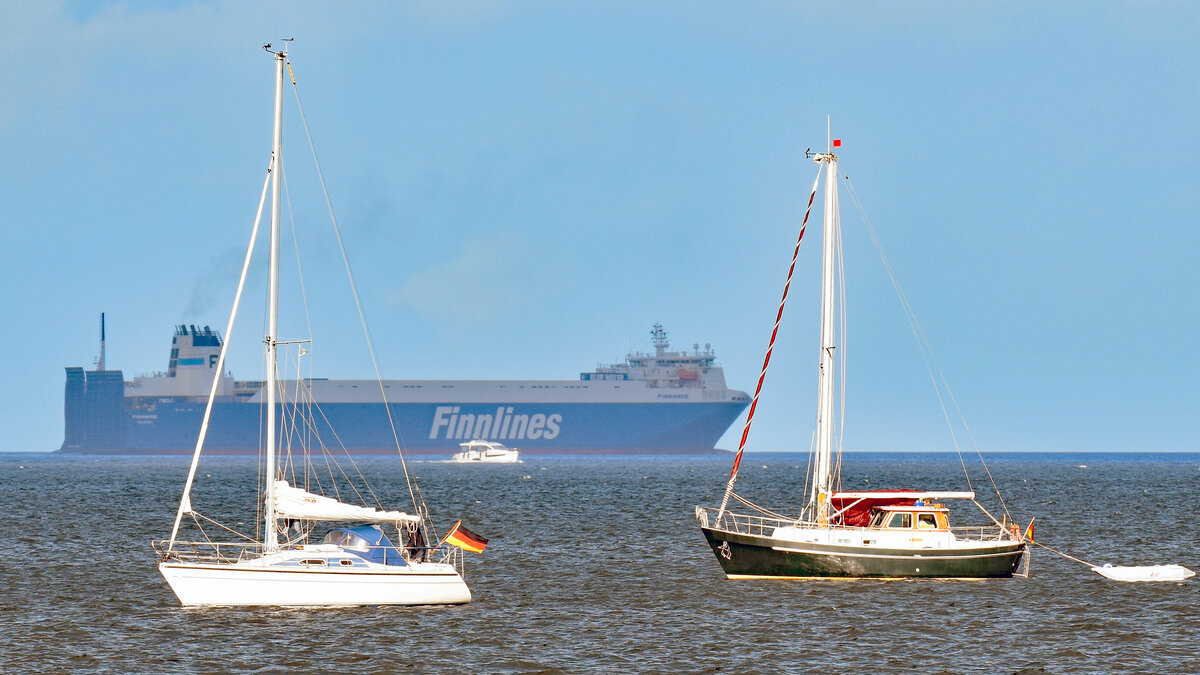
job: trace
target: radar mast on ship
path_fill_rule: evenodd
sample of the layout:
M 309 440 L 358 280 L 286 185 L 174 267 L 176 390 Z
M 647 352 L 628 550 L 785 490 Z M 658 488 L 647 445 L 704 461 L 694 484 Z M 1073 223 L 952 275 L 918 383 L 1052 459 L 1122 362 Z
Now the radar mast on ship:
M 652 342 L 656 350 L 659 355 L 670 347 L 668 334 L 660 323 L 655 323 L 651 329 Z

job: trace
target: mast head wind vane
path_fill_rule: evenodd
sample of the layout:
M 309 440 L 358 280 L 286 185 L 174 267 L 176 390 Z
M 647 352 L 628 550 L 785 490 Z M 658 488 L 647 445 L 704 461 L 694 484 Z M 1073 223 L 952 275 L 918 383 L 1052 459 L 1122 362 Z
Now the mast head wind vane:
M 267 52 L 279 57 L 286 57 L 288 52 L 288 47 L 290 42 L 294 41 L 294 38 L 281 38 L 279 41 L 283 43 L 282 49 L 277 51 L 273 47 L 271 43 L 263 43 L 263 49 Z

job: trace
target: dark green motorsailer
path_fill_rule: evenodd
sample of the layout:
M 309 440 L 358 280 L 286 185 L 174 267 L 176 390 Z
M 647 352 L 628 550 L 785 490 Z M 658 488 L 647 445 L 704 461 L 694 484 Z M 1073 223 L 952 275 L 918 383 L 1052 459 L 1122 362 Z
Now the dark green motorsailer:
M 1000 578 L 1014 576 L 1028 545 L 1009 530 L 996 527 L 962 529 L 958 535 L 952 535 L 946 530 L 924 533 L 914 529 L 911 534 L 923 534 L 928 547 L 894 546 L 879 541 L 881 535 L 899 535 L 900 531 L 866 528 L 810 528 L 812 532 L 830 534 L 833 539 L 849 540 L 844 543 L 834 544 L 774 537 L 769 522 L 760 527 L 743 517 L 733 517 L 727 513 L 720 526 L 704 524 L 711 512 L 707 509 L 700 528 L 728 578 L 891 578 L 914 577 L 952 578 Z M 777 528 L 794 533 L 805 533 L 805 528 L 793 528 L 781 520 Z M 967 538 L 964 531 L 987 539 Z M 948 544 L 947 548 L 933 548 L 940 543 Z M 907 513 L 897 506 L 892 512 Z
M 1013 576 L 1023 557 L 1027 563 L 1026 535 L 1006 521 L 997 520 L 975 500 L 975 492 L 920 492 L 911 490 L 839 491 L 841 463 L 840 439 L 835 449 L 834 435 L 843 416 L 834 404 L 836 339 L 845 337 L 835 332 L 836 316 L 844 298 L 837 277 L 842 269 L 840 219 L 838 208 L 838 157 L 832 152 L 841 142 L 830 138 L 826 152 L 809 155 L 821 165 L 806 210 L 766 355 L 724 496 L 718 509 L 696 508 L 696 516 L 707 540 L 728 578 L 888 578 L 903 577 L 988 578 Z M 800 247 L 823 172 L 825 177 L 822 259 L 821 307 L 816 427 L 813 439 L 811 483 L 806 488 L 809 497 L 798 518 L 793 519 L 758 507 L 740 496 L 736 498 L 756 511 L 749 515 L 727 511 L 758 400 L 770 360 Z M 939 501 L 949 499 L 972 500 L 992 523 L 982 527 L 950 528 L 949 510 Z M 902 302 L 915 328 L 916 323 L 907 304 Z M 840 331 L 844 333 L 844 313 Z

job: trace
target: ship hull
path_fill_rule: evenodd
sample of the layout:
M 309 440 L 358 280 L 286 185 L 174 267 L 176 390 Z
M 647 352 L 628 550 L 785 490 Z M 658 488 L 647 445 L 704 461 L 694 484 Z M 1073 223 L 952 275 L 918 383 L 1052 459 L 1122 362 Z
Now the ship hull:
M 906 578 L 917 577 L 975 579 L 1012 577 L 1025 550 L 1025 544 L 1016 542 L 998 542 L 992 545 L 962 549 L 924 549 L 919 551 L 881 548 L 866 550 L 862 547 L 841 546 L 776 539 L 771 537 L 743 534 L 703 527 L 702 531 L 727 577 L 731 579 L 750 578 Z
M 381 403 L 322 403 L 312 408 L 308 432 L 297 432 L 283 442 L 295 446 L 322 446 L 359 453 L 394 452 L 398 444 L 408 451 L 452 454 L 464 440 L 491 440 L 518 447 L 525 453 L 649 452 L 686 453 L 710 451 L 745 407 L 744 401 L 660 403 L 471 403 L 447 401 L 432 403 L 389 403 L 396 434 Z M 68 417 L 64 452 L 121 454 L 165 454 L 193 452 L 206 405 L 198 400 L 179 397 L 109 401 L 99 427 Z M 206 452 L 238 454 L 256 452 L 264 435 L 264 407 L 254 402 L 215 402 L 205 446 Z

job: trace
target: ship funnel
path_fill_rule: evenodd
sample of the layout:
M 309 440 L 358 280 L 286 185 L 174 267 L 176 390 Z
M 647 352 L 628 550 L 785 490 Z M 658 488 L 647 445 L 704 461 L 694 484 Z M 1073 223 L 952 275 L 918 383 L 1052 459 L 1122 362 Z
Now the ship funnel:
M 100 348 L 97 366 L 97 370 L 101 371 L 105 371 L 105 315 L 102 311 L 100 326 Z

